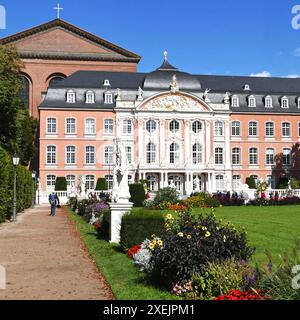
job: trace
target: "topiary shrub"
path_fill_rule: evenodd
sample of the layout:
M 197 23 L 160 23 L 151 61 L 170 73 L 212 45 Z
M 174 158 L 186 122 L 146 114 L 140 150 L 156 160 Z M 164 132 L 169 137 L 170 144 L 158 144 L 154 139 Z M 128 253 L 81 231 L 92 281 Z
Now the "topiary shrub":
M 161 234 L 160 239 L 154 238 L 149 243 L 148 249 L 151 255 L 149 273 L 152 280 L 163 286 L 170 290 L 174 284 L 180 284 L 191 280 L 194 274 L 203 275 L 209 263 L 220 262 L 232 258 L 247 261 L 254 251 L 248 244 L 245 232 L 239 232 L 231 225 L 222 225 L 216 218 L 213 211 L 207 215 L 202 213 L 199 215 L 192 214 L 187 208 L 186 212 L 179 213 L 179 217 L 167 216 L 166 230 Z
M 107 191 L 108 189 L 108 187 L 107 182 L 105 178 L 98 178 L 96 186 L 96 189 L 94 190 L 101 191 Z
M 65 177 L 57 177 L 56 180 L 55 187 L 55 191 L 67 191 L 67 182 Z
M 129 185 L 129 189 L 131 196 L 130 201 L 134 203 L 134 207 L 141 207 L 143 206 L 143 202 L 146 200 L 146 196 L 145 191 L 143 184 L 138 183 L 134 183 Z
M 156 205 L 159 205 L 160 203 L 167 202 L 171 204 L 177 204 L 179 201 L 179 195 L 178 191 L 174 188 L 168 187 L 166 187 L 159 190 L 154 200 Z
M 161 211 L 144 209 L 144 208 L 137 211 L 123 216 L 120 237 L 121 235 L 121 247 L 125 250 L 134 246 L 142 243 L 146 238 L 150 238 L 154 234 L 160 236 L 164 230 L 164 219 L 165 213 Z
M 252 177 L 247 177 L 246 179 L 246 183 L 249 187 L 251 189 L 256 189 L 256 182 L 254 178 Z
M 285 177 L 280 177 L 280 178 L 277 185 L 277 189 L 286 189 L 288 188 L 289 178 Z

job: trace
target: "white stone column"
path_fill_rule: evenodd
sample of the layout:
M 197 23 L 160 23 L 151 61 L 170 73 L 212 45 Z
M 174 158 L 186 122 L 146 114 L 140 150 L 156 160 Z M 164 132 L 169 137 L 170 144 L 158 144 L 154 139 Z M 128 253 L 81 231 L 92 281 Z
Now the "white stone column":
M 211 139 L 212 141 L 211 132 L 211 125 L 210 121 L 206 120 L 205 122 L 206 128 L 205 134 L 206 152 L 206 163 L 208 164 L 210 160 L 211 156 Z
M 183 160 L 184 163 L 190 163 L 190 146 L 191 142 L 190 135 L 190 121 L 188 120 L 184 120 L 184 138 L 185 152 L 185 156 Z
M 111 216 L 110 223 L 110 242 L 113 243 L 120 243 L 120 233 L 122 222 L 122 217 L 127 213 L 131 212 L 132 206 L 133 208 L 133 203 L 127 202 L 129 203 L 110 203 Z
M 138 145 L 139 149 L 138 152 L 139 162 L 140 164 L 144 162 L 144 154 L 145 150 L 144 139 L 144 135 L 143 120 L 139 119 L 138 122 Z
M 166 163 L 165 154 L 165 124 L 164 120 L 160 119 L 159 122 L 160 141 L 160 162 L 161 164 Z

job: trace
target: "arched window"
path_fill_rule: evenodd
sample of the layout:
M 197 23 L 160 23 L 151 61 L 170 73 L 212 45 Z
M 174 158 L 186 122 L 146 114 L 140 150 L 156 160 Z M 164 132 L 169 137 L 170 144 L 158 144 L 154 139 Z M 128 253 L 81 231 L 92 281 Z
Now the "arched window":
M 49 190 L 54 191 L 56 182 L 56 176 L 54 175 L 47 175 L 46 180 L 46 186 L 47 190 Z
M 57 159 L 56 152 L 56 146 L 52 145 L 51 146 L 47 146 L 47 164 L 51 164 L 50 165 L 56 164 L 56 157 Z
M 56 134 L 57 132 L 57 120 L 56 118 L 50 117 L 51 118 L 47 118 L 47 134 Z
M 252 165 L 257 165 L 258 163 L 258 149 L 256 148 L 250 148 L 249 153 L 249 164 Z
M 94 104 L 95 102 L 95 95 L 93 91 L 87 91 L 86 94 L 86 103 L 89 104 Z
M 194 123 L 193 121 L 192 127 L 192 131 L 195 133 L 200 133 L 202 129 L 202 123 L 199 121 L 195 121 Z
M 66 149 L 66 164 L 70 165 L 71 164 L 75 164 L 76 162 L 76 147 L 74 146 L 67 146 Z
M 113 189 L 113 176 L 111 175 L 106 175 L 105 177 L 108 187 L 109 190 Z
M 132 146 L 126 146 L 125 149 L 126 154 L 127 158 L 129 164 L 132 164 L 133 160 L 133 157 Z
M 24 107 L 28 109 L 29 108 L 30 96 L 30 84 L 31 84 L 29 79 L 25 76 L 21 76 L 22 86 L 22 87 L 19 94 L 20 99 L 23 101 L 24 105 Z
M 274 123 L 272 122 L 267 122 L 266 124 L 265 131 L 266 137 L 274 137 Z
M 239 107 L 239 99 L 237 95 L 233 95 L 231 98 L 231 106 L 234 107 Z
M 283 154 L 282 161 L 283 165 L 290 165 L 291 163 L 291 149 L 287 148 L 284 148 L 283 150 Z
M 281 100 L 281 107 L 284 108 L 289 108 L 289 101 L 287 97 L 282 97 Z
M 249 122 L 249 136 L 257 136 L 258 131 L 258 127 L 257 122 L 253 121 Z
M 67 103 L 75 103 L 76 101 L 76 95 L 75 91 L 71 90 L 68 90 L 66 96 Z
M 75 186 L 76 182 L 76 176 L 74 175 L 67 175 L 66 177 L 67 185 L 69 188 L 73 186 Z
M 283 122 L 282 125 L 282 137 L 290 137 L 291 135 L 291 126 L 289 122 Z
M 215 149 L 215 164 L 223 164 L 223 148 L 218 147 L 216 148 Z
M 49 87 L 52 87 L 56 85 L 63 80 L 64 80 L 65 77 L 61 76 L 54 76 L 49 82 Z
M 104 104 L 113 104 L 113 94 L 109 91 L 108 91 L 104 93 Z
M 232 136 L 240 136 L 241 132 L 240 127 L 241 129 L 241 126 L 239 121 L 233 121 L 232 124 Z
M 202 163 L 202 146 L 198 143 L 197 143 L 193 145 L 193 164 L 197 164 Z
M 265 96 L 265 107 L 268 108 L 272 108 L 273 106 L 273 101 L 271 96 L 267 96 L 266 98 Z
M 66 121 L 66 134 L 75 134 L 76 132 L 76 119 L 74 118 L 67 118 Z
M 133 124 L 132 120 L 128 119 L 127 120 L 123 120 L 123 134 L 130 135 L 133 133 Z
M 172 143 L 170 146 L 170 163 L 173 164 L 178 164 L 180 160 L 179 147 L 179 145 L 175 143 Z
M 224 132 L 223 131 L 223 122 L 220 121 L 216 121 L 215 124 L 215 128 L 214 133 L 215 131 L 215 136 L 223 136 Z
M 238 189 L 240 187 L 241 183 L 241 176 L 239 175 L 234 175 L 233 178 L 233 189 Z
M 273 165 L 274 163 L 274 149 L 272 148 L 267 148 L 266 151 L 266 164 L 269 165 Z
M 169 125 L 169 130 L 173 133 L 177 133 L 175 132 L 179 131 L 180 126 L 178 121 L 174 120 L 172 120 Z
M 152 133 L 156 131 L 156 122 L 153 120 L 148 120 L 146 123 L 146 130 L 150 133 Z
M 241 159 L 241 153 L 240 148 L 233 148 L 232 151 L 232 164 L 235 165 L 240 165 Z
M 110 165 L 113 164 L 113 150 L 114 152 L 113 146 L 105 146 L 104 151 L 104 162 L 106 165 Z
M 93 175 L 87 175 L 86 178 L 86 186 L 87 190 L 94 190 L 95 188 L 95 176 Z
M 89 135 L 91 134 L 95 134 L 96 132 L 96 126 L 95 119 L 91 118 L 89 118 L 85 120 L 85 134 Z
M 224 176 L 220 175 L 218 175 L 215 177 L 216 183 L 216 189 L 219 191 L 224 190 Z
M 248 106 L 251 107 L 256 107 L 256 100 L 255 96 L 252 95 L 248 97 Z
M 86 146 L 85 149 L 85 164 L 90 165 L 94 165 L 95 163 L 95 147 L 93 146 Z
M 155 144 L 150 142 L 150 143 L 147 144 L 146 149 L 146 160 L 147 164 L 151 164 L 156 162 L 156 146 Z
M 112 134 L 114 129 L 114 124 L 113 119 L 105 119 L 104 124 L 104 132 L 107 134 Z

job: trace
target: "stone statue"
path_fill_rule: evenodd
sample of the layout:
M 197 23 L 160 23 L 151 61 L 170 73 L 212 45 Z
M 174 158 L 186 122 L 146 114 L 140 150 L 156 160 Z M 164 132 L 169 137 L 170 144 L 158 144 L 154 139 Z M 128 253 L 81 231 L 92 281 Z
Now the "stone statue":
M 200 192 L 200 180 L 198 176 L 196 176 L 193 181 L 194 183 L 194 191 L 199 192 Z
M 77 197 L 77 190 L 73 182 L 70 189 L 70 197 L 72 198 Z
M 203 99 L 207 102 L 209 102 L 210 101 L 208 97 L 208 95 L 211 90 L 211 89 L 206 88 L 203 95 Z
M 119 87 L 117 90 L 116 102 L 117 101 L 121 101 L 122 97 L 121 96 L 121 91 Z
M 84 175 L 80 175 L 79 180 L 79 184 L 80 196 L 84 196 L 85 198 L 86 194 L 86 181 Z
M 292 190 L 291 183 L 292 182 L 291 178 L 289 178 L 288 183 L 288 190 Z
M 172 180 L 170 180 L 169 185 L 170 188 L 177 189 L 175 183 L 174 185 L 174 181 Z
M 230 96 L 229 92 L 226 92 L 224 98 L 224 102 L 225 104 L 229 104 L 230 102 Z
M 177 82 L 177 78 L 176 74 L 174 74 L 172 79 L 171 90 L 172 93 L 176 93 L 179 92 L 179 87 Z
M 137 100 L 139 101 L 143 101 L 144 98 L 143 97 L 144 92 L 143 91 L 141 87 L 139 87 L 138 91 L 138 95 Z
M 116 149 L 116 164 L 113 171 L 113 182 L 112 201 L 116 203 L 128 203 L 131 196 L 129 190 L 128 179 L 128 175 L 129 165 L 124 145 L 118 139 Z

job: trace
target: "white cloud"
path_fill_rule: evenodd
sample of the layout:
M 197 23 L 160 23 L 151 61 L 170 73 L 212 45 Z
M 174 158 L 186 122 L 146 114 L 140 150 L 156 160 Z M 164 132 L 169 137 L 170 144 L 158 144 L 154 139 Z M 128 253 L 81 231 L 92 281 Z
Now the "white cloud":
M 270 72 L 266 71 L 264 71 L 262 72 L 257 73 L 255 74 L 253 73 L 249 76 L 254 77 L 270 77 L 272 76 Z
M 296 48 L 298 49 L 295 49 L 294 54 L 293 52 L 294 56 L 299 57 L 300 57 L 300 48 Z
M 285 77 L 289 78 L 300 78 L 300 74 L 290 74 Z

